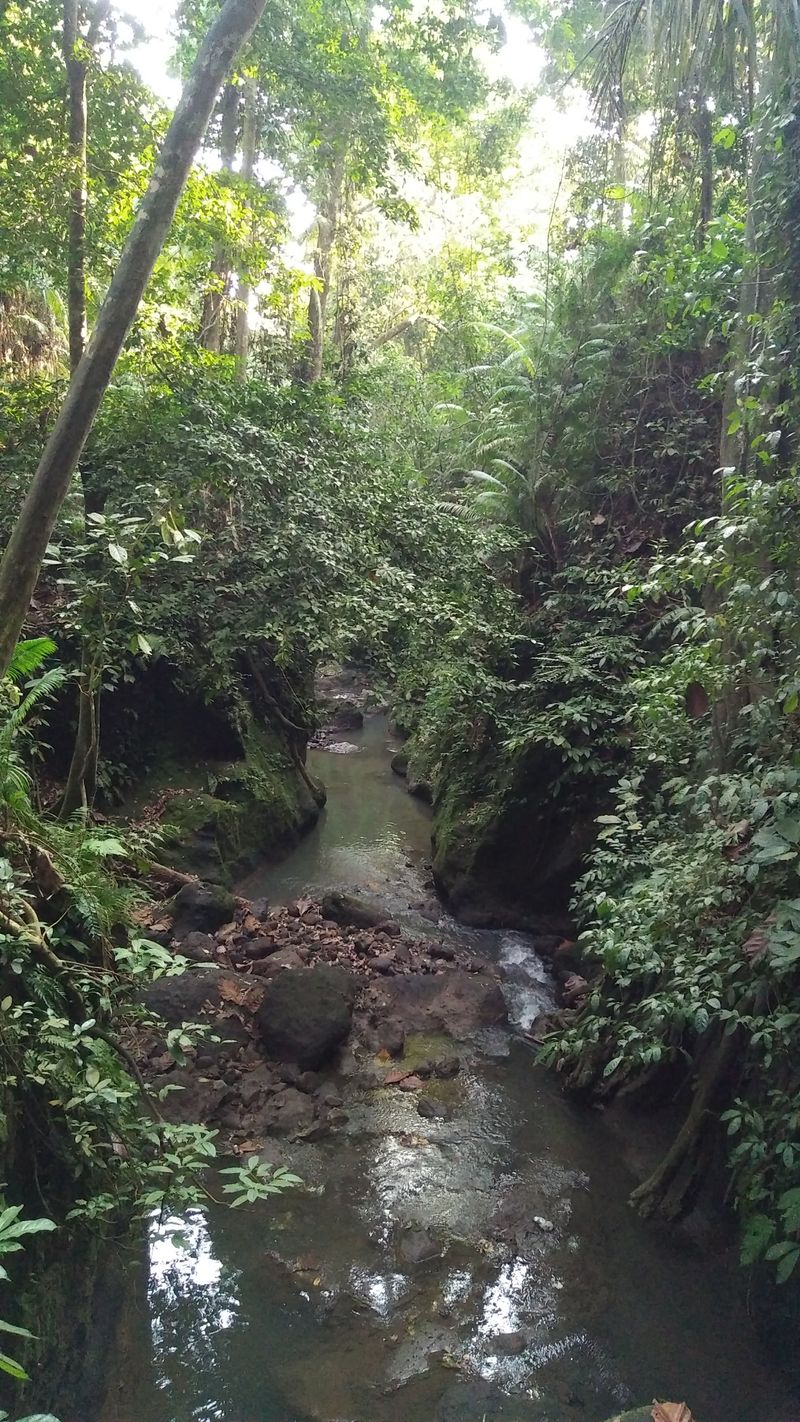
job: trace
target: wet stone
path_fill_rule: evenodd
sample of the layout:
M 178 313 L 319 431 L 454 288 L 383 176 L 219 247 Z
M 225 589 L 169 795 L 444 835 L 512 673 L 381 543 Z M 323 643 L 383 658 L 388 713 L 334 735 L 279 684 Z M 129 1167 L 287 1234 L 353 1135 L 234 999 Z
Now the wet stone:
M 410 1229 L 403 1232 L 399 1240 L 398 1253 L 401 1260 L 406 1264 L 415 1265 L 421 1264 L 441 1257 L 442 1249 L 436 1240 L 428 1230 Z

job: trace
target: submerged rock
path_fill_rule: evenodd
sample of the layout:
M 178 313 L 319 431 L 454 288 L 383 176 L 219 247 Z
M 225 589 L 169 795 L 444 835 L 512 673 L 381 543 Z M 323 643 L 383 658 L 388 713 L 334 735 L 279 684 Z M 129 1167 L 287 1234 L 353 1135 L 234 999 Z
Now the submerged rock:
M 266 1053 L 278 1061 L 295 1063 L 303 1069 L 316 1069 L 329 1060 L 348 1035 L 351 1025 L 355 988 L 353 977 L 343 969 L 322 965 L 309 968 L 287 969 L 271 981 L 256 1015 L 256 1026 Z

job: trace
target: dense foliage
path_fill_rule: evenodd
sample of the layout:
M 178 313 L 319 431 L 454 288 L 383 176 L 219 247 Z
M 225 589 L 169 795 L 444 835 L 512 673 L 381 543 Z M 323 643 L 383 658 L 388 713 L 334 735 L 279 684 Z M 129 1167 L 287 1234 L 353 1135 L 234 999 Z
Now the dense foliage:
M 543 1054 L 577 1090 L 682 1105 L 686 1122 L 662 1166 L 635 1194 L 643 1211 L 678 1217 L 723 1158 L 742 1223 L 746 1263 L 768 1258 L 786 1280 L 800 1259 L 800 987 L 797 506 L 797 79 L 800 33 L 780 3 L 532 4 L 518 7 L 546 51 L 538 96 L 490 78 L 504 23 L 471 5 L 366 8 L 326 3 L 271 8 L 220 98 L 216 114 L 59 518 L 0 712 L 2 1050 L 9 1159 L 15 1118 L 35 1122 L 57 1201 L 90 1216 L 192 1197 L 214 1142 L 198 1128 L 167 1129 L 147 1108 L 124 1047 L 132 981 L 182 966 L 131 930 L 130 914 L 154 837 L 93 822 L 93 810 L 112 811 L 154 759 L 175 691 L 225 726 L 225 756 L 248 755 L 255 728 L 278 738 L 285 752 L 250 790 L 269 803 L 279 778 L 303 774 L 316 666 L 334 656 L 366 663 L 391 695 L 416 776 L 432 786 L 436 876 L 457 907 L 486 918 L 578 926 L 578 1001 L 551 1023 Z M 7 4 L 0 15 L 0 522 L 10 532 L 64 392 L 71 273 L 65 237 L 79 156 L 65 162 L 61 6 Z M 81 8 L 88 113 L 85 305 L 90 326 L 146 182 L 167 117 L 124 58 L 131 25 L 111 7 Z M 512 218 L 512 158 L 535 134 L 541 94 L 581 121 L 583 136 L 562 162 L 545 231 Z M 210 7 L 188 1 L 179 7 L 179 62 L 192 60 Z M 305 258 L 290 243 L 299 197 L 313 214 Z M 231 1186 L 243 1200 L 268 1184 L 246 1173 Z

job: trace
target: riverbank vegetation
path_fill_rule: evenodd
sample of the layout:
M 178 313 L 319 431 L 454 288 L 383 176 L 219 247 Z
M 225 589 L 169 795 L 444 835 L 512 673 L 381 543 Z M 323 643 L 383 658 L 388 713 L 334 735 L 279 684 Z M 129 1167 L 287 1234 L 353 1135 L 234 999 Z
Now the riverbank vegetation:
M 158 860 L 223 881 L 267 850 L 275 854 L 312 824 L 322 795 L 305 768 L 317 666 L 335 656 L 368 665 L 407 735 L 412 773 L 433 795 L 434 874 L 454 909 L 475 921 L 526 924 L 542 935 L 577 934 L 571 1002 L 544 1039 L 543 1056 L 575 1091 L 679 1106 L 685 1120 L 663 1164 L 633 1197 L 643 1213 L 678 1219 L 707 1180 L 738 1209 L 745 1265 L 767 1258 L 785 1281 L 800 1260 L 800 988 L 797 502 L 798 20 L 784 3 L 527 3 L 496 16 L 470 5 L 368 8 L 326 3 L 268 7 L 225 82 L 122 351 L 50 534 L 23 628 L 12 627 L 13 579 L 0 577 L 6 641 L 20 641 L 2 681 L 0 796 L 5 1176 L 12 1192 L 90 1215 L 190 1198 L 214 1143 L 196 1128 L 165 1128 L 155 1119 L 125 1048 L 132 981 L 181 966 L 136 933 L 131 914 Z M 10 539 L 73 370 L 78 369 L 170 120 L 127 57 L 136 29 L 113 5 L 11 4 L 0 15 L 0 525 Z M 176 11 L 178 64 L 188 73 L 209 20 L 206 6 L 186 0 Z M 540 74 L 510 81 L 506 25 L 524 40 Z M 545 146 L 533 200 L 518 210 L 537 144 Z M 554 147 L 559 125 L 576 138 Z

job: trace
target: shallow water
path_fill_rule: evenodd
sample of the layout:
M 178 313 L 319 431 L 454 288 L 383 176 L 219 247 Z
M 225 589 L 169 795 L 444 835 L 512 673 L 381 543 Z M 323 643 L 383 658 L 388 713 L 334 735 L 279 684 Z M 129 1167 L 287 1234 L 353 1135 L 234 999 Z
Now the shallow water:
M 599 1114 L 565 1100 L 551 1076 L 534 1066 L 530 1049 L 513 1031 L 494 1031 L 464 1048 L 460 1077 L 435 1087 L 446 1119 L 421 1119 L 414 1094 L 366 1088 L 344 1070 L 341 1085 L 350 1119 L 342 1134 L 317 1144 L 273 1145 L 271 1158 L 292 1163 L 309 1189 L 247 1211 L 209 1210 L 151 1224 L 146 1268 L 131 1268 L 129 1296 L 110 1395 L 98 1422 L 473 1422 L 597 1422 L 654 1396 L 688 1400 L 698 1422 L 800 1422 L 800 1415 L 761 1358 L 735 1272 L 725 1262 L 702 1256 L 688 1236 L 645 1227 L 624 1204 L 632 1182 L 617 1138 Z M 418 930 L 475 942 L 505 965 L 512 1019 L 525 1027 L 550 996 L 547 975 L 526 935 L 469 931 L 425 906 L 429 813 L 390 772 L 385 725 L 377 719 L 349 739 L 360 748 L 353 754 L 311 753 L 329 792 L 329 805 L 317 829 L 284 865 L 249 876 L 244 892 L 266 893 L 275 901 L 340 884 L 381 895 L 396 915 Z M 418 1242 L 434 1257 L 411 1263 Z

